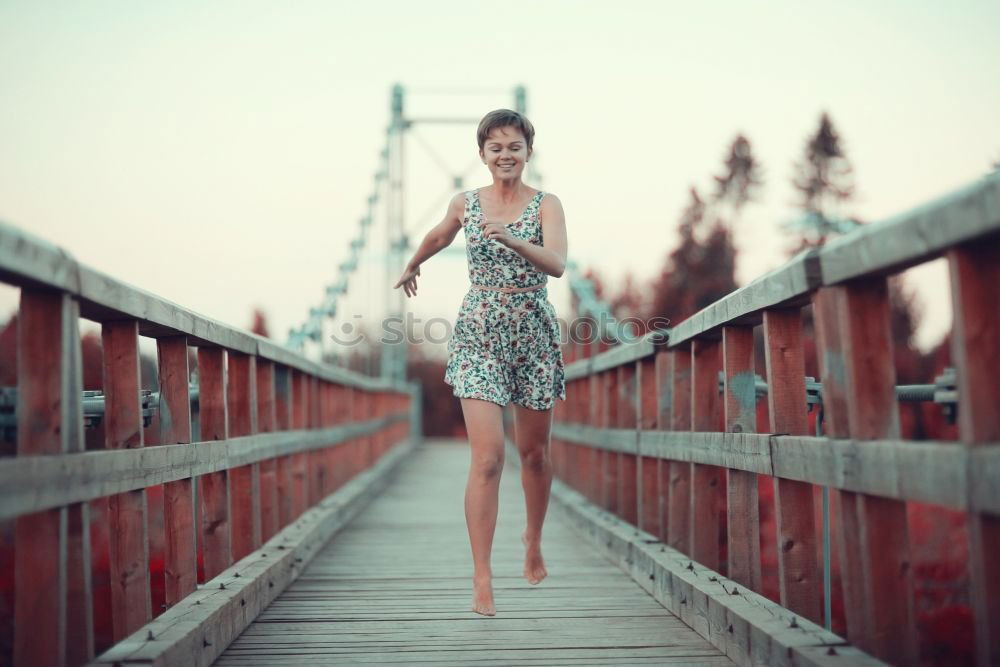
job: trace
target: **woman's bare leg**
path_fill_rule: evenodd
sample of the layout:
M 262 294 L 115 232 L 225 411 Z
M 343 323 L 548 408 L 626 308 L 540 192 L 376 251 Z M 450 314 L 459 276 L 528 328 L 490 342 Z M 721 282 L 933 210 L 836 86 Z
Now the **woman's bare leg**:
M 461 403 L 470 443 L 471 457 L 469 474 L 465 496 L 465 511 L 474 564 L 472 611 L 489 616 L 496 615 L 492 587 L 491 553 L 497 518 L 499 486 L 504 460 L 504 446 L 502 409 L 498 404 L 483 400 L 462 398 Z
M 526 550 L 524 576 L 532 585 L 541 582 L 547 575 L 541 551 L 542 529 L 548 506 L 552 479 L 552 469 L 549 454 L 549 445 L 552 416 L 552 409 L 540 411 L 514 404 L 515 424 L 515 438 L 520 456 L 522 484 L 525 496 L 526 514 L 526 528 L 522 538 Z

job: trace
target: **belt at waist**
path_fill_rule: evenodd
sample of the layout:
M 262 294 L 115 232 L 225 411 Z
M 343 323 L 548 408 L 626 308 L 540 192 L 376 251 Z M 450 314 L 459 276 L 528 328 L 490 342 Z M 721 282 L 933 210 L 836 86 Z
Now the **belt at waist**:
M 546 287 L 548 283 L 542 283 L 537 285 L 526 287 L 494 287 L 472 284 L 470 288 L 491 291 L 497 291 L 507 293 L 516 293 L 532 291 Z

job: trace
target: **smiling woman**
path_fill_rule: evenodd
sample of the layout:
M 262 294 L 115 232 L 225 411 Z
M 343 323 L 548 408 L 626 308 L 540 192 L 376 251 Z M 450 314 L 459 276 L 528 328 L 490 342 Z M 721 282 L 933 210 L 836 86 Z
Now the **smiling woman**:
M 443 221 L 428 233 L 396 285 L 413 297 L 422 262 L 451 243 L 459 231 L 464 229 L 471 286 L 462 302 L 448 349 L 449 357 L 444 379 L 461 401 L 471 448 L 471 463 L 464 501 L 474 563 L 472 612 L 495 616 L 490 558 L 497 517 L 499 484 L 504 458 L 503 407 L 514 403 L 515 437 L 522 462 L 522 480 L 525 493 L 527 524 L 521 539 L 526 549 L 524 575 L 530 584 L 540 583 L 547 574 L 539 545 L 553 477 L 548 453 L 554 400 L 565 399 L 564 367 L 556 312 L 547 297 L 547 277 L 562 277 L 566 264 L 567 242 L 564 212 L 558 198 L 522 183 L 524 169 L 532 154 L 535 131 L 528 119 L 513 110 L 499 109 L 484 116 L 476 132 L 480 158 L 492 176 L 493 184 L 454 196 Z

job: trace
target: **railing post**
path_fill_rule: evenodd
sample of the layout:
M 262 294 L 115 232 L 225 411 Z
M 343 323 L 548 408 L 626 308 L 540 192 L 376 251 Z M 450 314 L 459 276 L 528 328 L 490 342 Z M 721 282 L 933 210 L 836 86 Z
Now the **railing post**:
M 618 459 L 619 463 L 618 505 L 621 518 L 632 525 L 638 525 L 638 474 L 637 453 L 619 453 Z M 619 407 L 616 427 L 635 431 L 638 425 L 637 419 L 638 413 L 636 402 L 638 396 L 636 370 L 638 361 L 622 365 L 617 368 L 618 399 Z
M 603 475 L 603 484 L 601 490 L 601 503 L 604 508 L 613 514 L 620 514 L 618 486 L 621 474 L 619 452 L 600 448 L 601 464 Z M 602 399 L 601 403 L 602 409 L 600 427 L 605 428 L 612 428 L 618 425 L 619 406 L 618 375 L 615 368 L 600 372 Z
M 336 484 L 338 488 L 349 478 L 352 473 L 351 462 L 353 458 L 354 440 L 349 440 L 339 445 L 336 449 L 336 464 L 335 473 Z M 348 424 L 352 422 L 354 413 L 353 402 L 353 391 L 351 387 L 337 385 L 337 424 Z
M 352 440 L 349 446 L 351 451 L 351 477 L 365 469 L 368 456 L 368 436 L 361 436 Z M 368 397 L 366 392 L 356 387 L 351 388 L 352 399 L 351 403 L 352 409 L 352 421 L 356 423 L 365 421 L 368 416 Z
M 335 426 L 334 384 L 322 379 L 319 384 L 321 417 L 320 425 L 323 429 Z M 334 472 L 336 463 L 335 458 L 336 446 L 331 446 L 321 450 L 322 466 L 320 497 L 323 498 L 334 490 Z
M 665 540 L 665 534 L 661 532 L 662 496 L 660 490 L 660 459 L 642 455 L 640 443 L 639 452 L 639 469 L 638 474 L 640 487 L 639 498 L 639 528 L 654 535 L 661 540 Z M 658 420 L 658 394 L 659 388 L 656 367 L 661 357 L 666 357 L 669 353 L 665 351 L 658 351 L 655 355 L 641 359 L 638 363 L 637 371 L 640 390 L 639 412 L 637 430 L 640 437 L 643 431 L 650 431 L 657 428 Z
M 15 526 L 14 566 L 14 664 L 47 666 L 88 662 L 94 654 L 91 596 L 89 513 L 87 502 L 18 517 Z M 18 456 L 54 455 L 83 451 L 82 381 L 78 302 L 69 295 L 23 288 L 20 297 L 17 337 L 18 402 L 16 411 Z
M 201 475 L 198 479 L 201 550 L 202 560 L 198 581 L 202 583 L 214 577 L 231 564 L 229 501 L 229 470 L 222 470 Z M 220 347 L 199 347 L 198 354 L 200 440 L 224 440 L 228 438 L 228 421 L 225 385 L 225 350 Z
M 818 289 L 814 299 L 823 383 L 824 409 L 834 437 L 850 437 L 859 441 L 898 438 L 899 429 L 886 277 L 856 280 L 844 285 Z M 834 496 L 838 501 L 840 559 L 849 637 L 861 648 L 881 658 L 914 665 L 917 659 L 913 604 L 912 576 L 905 501 L 842 491 Z
M 672 430 L 673 390 L 673 353 L 666 349 L 657 349 L 653 369 L 655 376 L 655 409 L 652 414 L 653 422 L 652 428 L 662 431 Z M 655 511 L 657 516 L 656 533 L 662 542 L 668 542 L 668 523 L 670 516 L 670 493 L 672 469 L 682 466 L 689 473 L 689 465 L 678 462 L 672 462 L 666 459 L 656 459 L 656 469 L 657 507 Z
M 719 508 L 724 502 L 725 469 L 717 466 L 691 463 L 691 550 L 690 554 L 693 559 L 709 569 L 720 571 L 719 529 L 720 525 Z M 695 339 L 692 343 L 691 427 L 694 432 L 712 432 L 718 430 L 720 406 L 718 387 L 718 373 L 721 368 L 720 341 Z
M 760 527 L 757 473 L 729 468 L 727 472 L 727 570 L 729 578 L 757 592 L 761 589 Z M 725 433 L 756 433 L 756 397 L 753 334 L 753 327 L 723 326 L 724 407 Z
M 811 483 L 777 477 L 774 481 L 774 502 L 776 517 L 780 601 L 782 605 L 815 622 L 821 623 L 820 602 L 820 571 L 817 561 L 817 538 L 814 515 L 814 492 Z M 766 373 L 768 381 L 769 432 L 779 434 L 808 435 L 808 427 L 801 312 L 797 309 L 765 310 L 763 314 Z
M 292 520 L 296 519 L 308 509 L 309 485 L 308 468 L 305 453 L 301 452 L 291 455 L 292 481 Z M 307 394 L 308 378 L 304 372 L 293 368 L 291 372 L 292 384 L 292 430 L 303 430 L 307 429 L 308 409 Z
M 259 476 L 259 463 L 231 468 L 229 472 L 230 492 L 231 542 L 232 561 L 239 560 L 259 547 L 261 543 Z M 245 353 L 229 351 L 228 358 L 227 403 L 229 418 L 229 438 L 251 435 L 256 432 L 256 358 Z
M 110 570 L 113 638 L 119 642 L 151 619 L 151 601 L 146 502 L 145 488 L 114 495 L 108 498 Z M 143 427 L 140 399 L 140 382 L 138 336 L 138 322 L 134 320 L 105 322 L 102 327 L 102 340 L 104 367 L 105 414 L 104 419 L 106 445 L 108 449 L 138 448 L 143 446 Z
M 998 324 L 1000 272 L 1000 238 L 994 236 L 992 241 L 963 245 L 948 252 L 953 310 L 952 356 L 957 370 L 959 436 L 975 456 L 976 445 L 1000 441 L 1000 387 L 996 375 L 1000 362 L 1000 328 Z M 1000 517 L 975 511 L 976 502 L 970 497 L 967 525 L 970 543 L 969 564 L 970 586 L 975 625 L 977 664 L 981 666 L 1000 664 L 1000 567 L 997 562 L 1000 551 Z
M 323 488 L 326 476 L 325 449 L 319 448 L 308 452 L 306 458 L 308 463 L 309 487 L 308 505 L 312 506 L 320 502 L 323 497 Z M 320 391 L 321 383 L 318 377 L 309 375 L 307 379 L 308 385 L 308 429 L 315 429 L 322 426 L 321 419 L 322 411 Z
M 293 454 L 277 456 L 276 467 L 278 510 L 279 521 L 277 527 L 278 531 L 291 523 L 295 517 L 293 465 Z M 276 420 L 276 431 L 287 431 L 293 428 L 292 368 L 282 365 L 275 365 L 275 390 Z
M 589 464 L 590 460 L 589 451 L 577 443 L 573 443 L 571 453 L 572 468 L 570 474 L 571 483 L 574 488 L 585 496 L 588 496 L 588 486 L 590 478 Z M 571 381 L 573 389 L 572 400 L 572 412 L 568 420 L 573 424 L 580 425 L 584 423 L 585 415 L 583 394 L 589 390 L 591 379 L 588 375 Z
M 387 437 L 386 428 L 384 427 L 374 433 L 372 437 L 372 444 L 369 465 L 373 465 L 381 457 Z M 373 393 L 373 418 L 383 418 L 387 413 L 387 392 L 380 390 Z
M 586 378 L 584 411 L 582 423 L 590 426 L 601 427 L 605 424 L 604 417 L 605 394 L 602 387 L 601 374 L 593 373 Z M 588 476 L 586 497 L 596 505 L 603 506 L 603 496 L 604 472 L 602 466 L 601 450 L 591 446 L 586 446 Z M 588 347 L 591 351 L 596 343 L 592 342 Z
M 165 547 L 164 556 L 165 603 L 168 609 L 197 588 L 197 545 L 195 532 L 193 487 L 191 478 L 164 483 L 164 517 Z M 187 336 L 172 336 L 158 339 L 159 429 L 159 442 L 164 445 L 189 445 L 191 441 L 191 401 L 189 387 L 189 369 Z
M 262 543 L 270 539 L 278 530 L 280 526 L 277 469 L 279 459 L 271 458 L 260 462 L 260 522 Z M 256 364 L 256 385 L 258 432 L 267 433 L 276 431 L 276 412 L 274 363 L 258 357 Z
M 683 553 L 690 555 L 690 531 L 692 491 L 691 484 L 691 472 L 693 464 L 677 461 L 669 465 L 667 538 L 669 546 Z M 691 431 L 692 367 L 692 354 L 690 344 L 685 343 L 670 351 L 671 362 L 670 376 L 672 405 L 670 410 L 672 431 Z

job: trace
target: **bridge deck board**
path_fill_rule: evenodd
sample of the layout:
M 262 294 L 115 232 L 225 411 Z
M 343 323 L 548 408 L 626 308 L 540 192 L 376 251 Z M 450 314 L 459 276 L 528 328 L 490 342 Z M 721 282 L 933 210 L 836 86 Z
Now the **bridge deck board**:
M 318 554 L 306 571 L 237 638 L 217 661 L 216 665 L 249 665 L 422 662 L 436 664 L 596 665 L 621 664 L 733 665 L 729 659 L 664 608 L 553 515 L 546 521 L 543 549 L 550 576 L 538 586 L 530 586 L 521 575 L 523 552 L 519 537 L 525 519 L 518 467 L 507 465 L 501 483 L 500 511 L 493 551 L 494 589 L 498 616 L 489 619 L 470 612 L 472 564 L 464 518 L 463 497 L 468 464 L 468 446 L 462 441 L 432 440 L 416 451 L 386 490 Z

